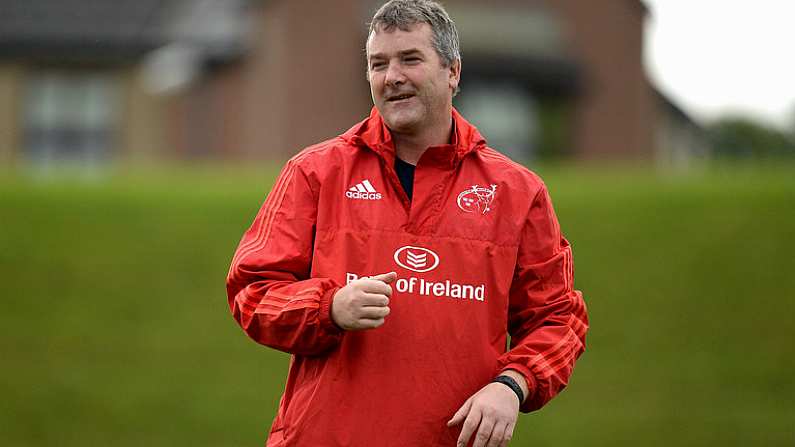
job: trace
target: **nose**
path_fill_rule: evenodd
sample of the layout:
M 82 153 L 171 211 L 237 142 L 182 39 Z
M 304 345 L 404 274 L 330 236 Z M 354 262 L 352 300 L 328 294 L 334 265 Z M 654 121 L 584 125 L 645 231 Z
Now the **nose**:
M 405 83 L 406 79 L 399 64 L 394 63 L 390 63 L 387 68 L 385 75 L 385 83 L 390 86 L 399 86 Z

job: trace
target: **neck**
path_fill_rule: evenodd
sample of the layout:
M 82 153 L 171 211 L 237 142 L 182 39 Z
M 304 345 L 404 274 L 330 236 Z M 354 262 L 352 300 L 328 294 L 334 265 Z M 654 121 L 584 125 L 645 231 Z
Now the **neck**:
M 429 147 L 447 144 L 451 142 L 452 124 L 452 114 L 448 120 L 428 127 L 422 131 L 414 133 L 404 133 L 395 131 L 391 131 L 393 141 L 395 146 L 396 154 L 400 159 L 415 166 L 423 154 Z

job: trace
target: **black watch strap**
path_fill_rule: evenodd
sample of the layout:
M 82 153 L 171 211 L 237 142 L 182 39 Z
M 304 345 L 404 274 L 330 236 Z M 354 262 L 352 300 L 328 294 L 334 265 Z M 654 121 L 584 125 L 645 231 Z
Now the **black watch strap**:
M 519 384 L 512 378 L 505 375 L 501 375 L 492 380 L 492 382 L 501 383 L 507 386 L 514 391 L 519 401 L 520 406 L 524 400 L 524 394 Z

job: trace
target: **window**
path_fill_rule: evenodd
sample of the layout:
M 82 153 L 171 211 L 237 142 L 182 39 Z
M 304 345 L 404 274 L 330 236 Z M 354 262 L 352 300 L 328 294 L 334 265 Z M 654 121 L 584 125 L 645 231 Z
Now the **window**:
M 23 147 L 26 158 L 37 163 L 44 164 L 68 162 L 80 164 L 95 164 L 109 159 L 114 146 L 119 106 L 118 101 L 118 87 L 110 76 L 102 73 L 49 71 L 35 74 L 28 79 L 23 99 L 23 124 L 24 128 Z
M 486 139 L 490 146 L 518 161 L 528 161 L 536 156 L 536 144 L 538 123 L 535 100 L 527 91 L 520 87 L 509 83 L 476 82 L 465 84 L 460 95 L 456 100 L 456 107 L 461 111 L 462 115 L 476 126 Z

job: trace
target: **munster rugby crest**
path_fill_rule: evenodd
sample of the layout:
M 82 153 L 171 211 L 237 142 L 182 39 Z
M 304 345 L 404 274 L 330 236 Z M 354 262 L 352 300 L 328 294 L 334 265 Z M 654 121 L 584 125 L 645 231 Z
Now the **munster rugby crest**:
M 497 185 L 491 184 L 489 188 L 474 185 L 469 189 L 465 190 L 458 195 L 457 203 L 462 212 L 484 214 L 491 210 L 490 206 L 495 196 Z

